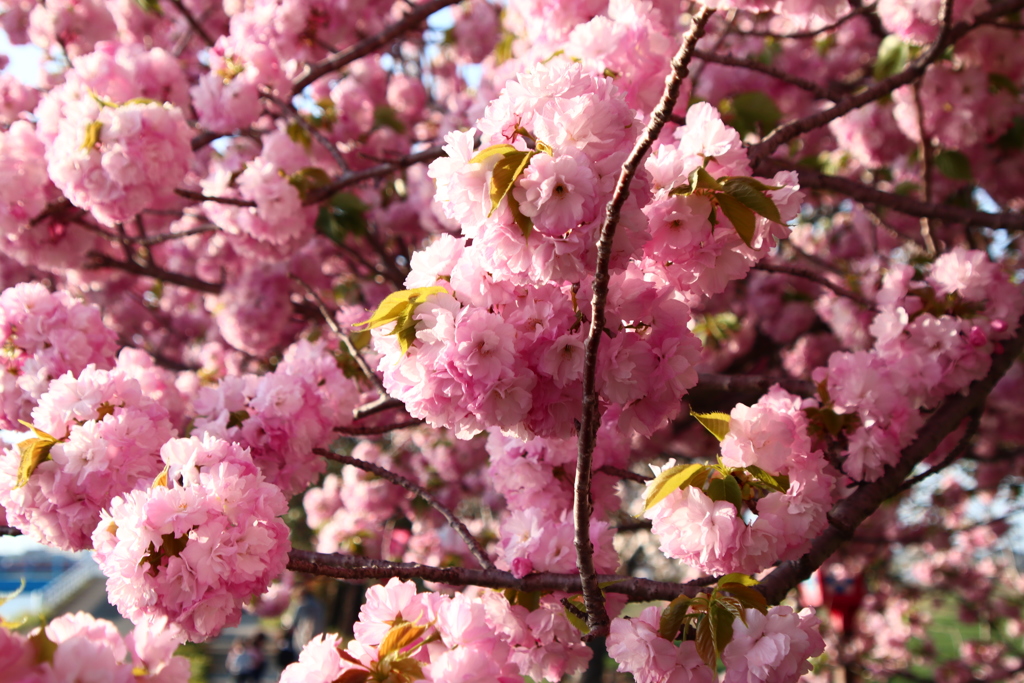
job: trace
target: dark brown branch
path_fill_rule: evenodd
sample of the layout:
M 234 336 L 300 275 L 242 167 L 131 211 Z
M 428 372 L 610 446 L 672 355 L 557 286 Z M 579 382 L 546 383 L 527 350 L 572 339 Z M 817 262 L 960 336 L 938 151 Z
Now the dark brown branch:
M 210 283 L 197 278 L 168 271 L 154 265 L 144 265 L 131 261 L 121 261 L 101 253 L 91 251 L 88 256 L 89 261 L 87 267 L 91 269 L 106 268 L 113 268 L 137 275 L 150 277 L 198 291 L 214 294 L 219 294 L 223 288 L 223 283 Z
M 597 472 L 609 475 L 620 479 L 627 480 L 642 484 L 645 484 L 652 478 L 629 470 L 608 465 L 606 465 L 594 470 Z
M 743 68 L 761 73 L 809 92 L 818 99 L 835 100 L 838 96 L 830 87 L 825 87 L 787 71 L 751 58 L 741 58 L 726 54 L 716 54 L 712 51 L 694 50 L 694 56 L 709 63 L 713 63 L 732 67 Z
M 363 427 L 355 426 L 349 426 L 335 427 L 334 431 L 340 434 L 348 436 L 367 436 L 380 435 L 397 430 L 417 426 L 423 424 L 425 420 L 419 419 L 411 419 L 406 421 L 384 425 Z
M 463 539 L 471 553 L 484 569 L 491 570 L 495 568 L 493 564 L 482 547 L 463 522 L 456 517 L 452 511 L 428 491 L 405 477 L 372 463 L 350 456 L 321 449 L 314 449 L 315 453 L 328 459 L 355 467 L 376 475 L 419 496 L 441 514 L 456 533 Z
M 769 37 L 777 39 L 807 39 L 816 38 L 827 32 L 833 31 L 851 19 L 866 13 L 874 11 L 875 4 L 859 7 L 830 24 L 821 27 L 816 29 L 786 33 L 776 33 L 769 31 L 756 29 L 744 31 L 737 31 L 737 35 L 760 37 Z
M 179 196 L 196 201 L 204 202 L 209 201 L 224 204 L 246 207 L 256 207 L 255 201 L 238 198 L 211 196 L 204 195 L 203 193 L 181 188 L 178 188 L 173 191 Z
M 672 62 L 662 98 L 651 114 L 650 121 L 641 134 L 622 169 L 612 199 L 608 205 L 597 246 L 597 262 L 594 276 L 590 327 L 585 344 L 582 417 L 578 446 L 578 455 L 574 488 L 574 505 L 575 547 L 590 630 L 589 637 L 597 638 L 607 636 L 610 623 L 593 560 L 593 547 L 590 536 L 592 460 L 600 419 L 596 381 L 597 358 L 600 339 L 605 327 L 605 310 L 608 292 L 610 257 L 615 231 L 633 179 L 643 159 L 666 124 L 678 98 L 681 84 L 687 73 L 694 48 L 714 11 L 703 6 L 692 20 L 692 24 Z
M 199 22 L 183 4 L 180 0 L 170 0 L 171 4 L 182 14 L 192 29 L 203 41 L 206 45 L 211 47 L 215 45 L 215 40 L 206 31 Z
M 1024 214 L 1011 212 L 992 214 L 950 204 L 928 204 L 912 197 L 883 191 L 853 179 L 823 174 L 816 170 L 800 167 L 775 158 L 758 161 L 754 173 L 770 177 L 779 170 L 795 170 L 798 174 L 801 187 L 834 192 L 864 204 L 882 206 L 916 217 L 927 217 L 970 226 L 982 226 L 1013 231 L 1024 230 Z
M 342 171 L 349 171 L 348 165 L 342 156 L 337 146 L 329 140 L 313 125 L 300 114 L 290 103 L 286 102 L 275 96 L 269 87 L 263 86 L 261 90 L 261 96 L 275 104 L 292 119 L 298 123 L 313 139 L 325 149 Z
M 19 529 L 14 527 L 8 526 L 0 526 L 0 536 L 21 536 L 23 532 Z
M 905 481 L 899 488 L 900 492 L 907 490 L 924 480 L 943 470 L 964 456 L 969 449 L 973 438 L 980 427 L 980 410 L 972 416 L 964 435 L 958 443 L 942 461 L 924 472 Z
M 324 554 L 293 549 L 289 554 L 288 568 L 294 571 L 349 580 L 382 580 L 396 577 L 405 580 L 421 579 L 456 586 L 478 586 L 497 589 L 510 588 L 527 592 L 539 592 L 556 591 L 577 594 L 581 593 L 581 578 L 576 574 L 534 573 L 518 579 L 508 572 L 495 569 L 482 570 L 459 567 L 436 567 L 414 563 L 399 563 L 341 554 Z M 605 592 L 627 595 L 631 601 L 671 600 L 683 594 L 693 596 L 699 594 L 701 586 L 707 584 L 707 579 L 684 584 L 623 577 L 618 575 L 598 575 L 598 581 L 605 585 Z
M 887 467 L 880 479 L 863 485 L 836 506 L 829 516 L 830 526 L 814 540 L 809 551 L 798 560 L 781 563 L 759 585 L 769 603 L 778 603 L 801 581 L 805 579 L 845 542 L 851 539 L 856 528 L 886 500 L 898 492 L 917 464 L 934 452 L 944 438 L 961 424 L 964 419 L 982 409 L 991 390 L 1012 365 L 1024 349 L 1024 319 L 1018 321 L 1017 336 L 1004 343 L 1002 351 L 993 357 L 992 365 L 987 375 L 971 384 L 966 395 L 958 394 L 948 397 L 923 425 L 916 440 L 902 451 L 899 462 L 895 466 Z
M 993 3 L 988 11 L 978 15 L 973 23 L 965 22 L 952 26 L 947 20 L 939 36 L 928 49 L 901 71 L 878 82 L 853 95 L 844 97 L 827 109 L 789 123 L 777 128 L 760 142 L 749 147 L 749 157 L 753 164 L 769 156 L 779 148 L 806 132 L 819 128 L 855 109 L 887 95 L 896 89 L 914 81 L 922 75 L 930 64 L 939 58 L 947 47 L 980 24 L 1024 7 L 1024 0 L 1001 0 Z
M 692 404 L 700 405 L 706 403 L 720 403 L 727 399 L 731 399 L 736 403 L 752 403 L 768 392 L 772 385 L 778 384 L 788 392 L 804 397 L 816 396 L 816 388 L 812 382 L 788 377 L 776 377 L 760 375 L 730 375 L 715 373 L 699 373 L 698 384 L 690 390 L 684 399 Z
M 357 407 L 354 411 L 354 419 L 357 420 L 385 411 L 396 408 L 403 408 L 405 404 L 401 401 L 385 394 L 370 403 Z
M 221 230 L 216 225 L 208 224 L 188 230 L 178 232 L 157 234 L 145 237 L 127 238 L 126 243 L 149 246 L 192 236 Z
M 337 70 L 355 61 L 376 51 L 385 45 L 421 24 L 428 16 L 445 7 L 455 4 L 460 0 L 430 0 L 412 9 L 399 20 L 379 33 L 361 40 L 354 45 L 314 64 L 307 65 L 292 84 L 292 93 L 297 94 L 320 77 Z
M 428 162 L 445 155 L 441 146 L 434 146 L 420 152 L 415 153 L 359 171 L 346 173 L 329 184 L 311 191 L 304 203 L 308 205 L 318 203 L 330 197 L 340 190 L 366 180 L 386 175 L 400 169 L 420 163 Z
M 763 262 L 754 265 L 755 269 L 763 271 L 794 276 L 809 280 L 829 289 L 837 295 L 851 300 L 863 307 L 869 309 L 875 309 L 874 303 L 859 294 L 832 282 L 828 278 L 805 268 L 788 264 L 775 264 Z

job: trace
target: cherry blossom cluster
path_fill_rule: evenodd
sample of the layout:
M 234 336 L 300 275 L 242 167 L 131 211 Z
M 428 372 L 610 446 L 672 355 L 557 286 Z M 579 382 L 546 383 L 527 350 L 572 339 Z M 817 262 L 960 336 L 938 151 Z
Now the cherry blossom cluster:
M 280 489 L 266 481 L 245 448 L 208 435 L 201 439 L 195 437 L 167 441 L 160 452 L 166 470 L 147 488 L 138 488 L 113 500 L 91 536 L 100 568 L 107 576 L 108 597 L 123 615 L 135 622 L 166 617 L 180 626 L 190 641 L 201 641 L 216 635 L 225 626 L 239 623 L 242 603 L 252 596 L 262 594 L 285 567 L 290 546 L 287 527 L 279 518 L 288 508 Z
M 11 287 L 0 294 L 0 335 L 3 339 L 0 361 L 3 370 L 0 427 L 7 429 L 19 429 L 18 420 L 29 421 L 32 411 L 52 380 L 68 372 L 77 374 L 90 364 L 106 369 L 112 367 L 117 348 L 114 333 L 104 326 L 99 309 L 73 299 L 66 291 L 52 293 L 41 283 L 31 282 Z
M 22 683 L 62 683 L 66 681 L 102 680 L 114 683 L 186 683 L 191 676 L 189 660 L 173 653 L 183 639 L 180 629 L 165 619 L 142 623 L 124 637 L 112 622 L 96 618 L 85 612 L 62 614 L 26 635 L 0 628 L 0 660 L 6 680 Z
M 70 372 L 52 381 L 32 413 L 32 425 L 35 436 L 7 449 L 0 459 L 0 503 L 6 508 L 9 521 L 40 542 L 67 550 L 91 548 L 91 536 L 103 510 L 114 498 L 150 481 L 162 468 L 158 454 L 162 446 L 175 435 L 166 409 L 143 393 L 139 382 L 118 369 L 102 370 L 90 364 L 76 377 Z
M 732 637 L 722 649 L 721 655 L 725 668 L 724 683 L 795 683 L 812 668 L 808 659 L 823 653 L 825 644 L 818 631 L 819 621 L 809 607 L 797 613 L 789 606 L 776 606 L 764 613 L 757 609 L 748 608 L 732 622 Z M 719 680 L 716 674 L 701 657 L 693 640 L 684 640 L 677 643 L 660 635 L 663 608 L 652 606 L 633 619 L 617 618 L 613 620 L 608 641 L 608 653 L 618 664 L 618 671 L 631 673 L 639 683 L 663 683 L 667 681 L 685 681 L 695 683 L 711 683 Z
M 871 350 L 833 353 L 826 366 L 815 369 L 813 380 L 826 386 L 830 409 L 855 420 L 847 425 L 849 442 L 843 467 L 846 474 L 857 480 L 876 480 L 886 467 L 896 462 L 902 449 L 912 442 L 924 421 L 921 410 L 934 407 L 943 397 L 961 390 L 987 373 L 996 344 L 1014 334 L 1024 308 L 1024 298 L 998 265 L 990 261 L 984 252 L 958 247 L 938 257 L 923 280 L 918 280 L 912 266 L 895 264 L 887 272 L 877 294 L 878 312 L 868 328 L 874 343 Z
M 583 669 L 592 654 L 579 640 L 579 634 L 569 623 L 560 604 L 546 600 L 532 610 L 518 604 L 511 604 L 503 595 L 486 589 L 473 596 L 462 594 L 417 593 L 415 584 L 392 579 L 387 584 L 371 587 L 354 628 L 354 639 L 343 645 L 335 634 L 320 636 L 306 645 L 296 662 L 282 672 L 281 683 L 332 683 L 348 672 L 365 672 L 373 676 L 388 676 L 400 681 L 502 680 L 521 681 L 525 675 L 537 680 L 554 680 Z
M 802 400 L 775 386 L 753 406 L 738 405 L 731 411 L 728 434 L 722 439 L 720 463 L 730 470 L 722 479 L 714 475 L 685 483 L 643 513 L 653 522 L 652 531 L 660 539 L 662 552 L 711 574 L 755 573 L 778 561 L 799 558 L 809 547 L 811 540 L 827 526 L 826 514 L 832 505 L 835 477 L 821 450 L 814 449 L 808 430 L 809 420 L 803 409 L 816 406 L 814 400 Z M 674 468 L 674 459 L 663 468 L 652 466 L 658 475 Z M 660 482 L 657 478 L 647 485 L 648 498 Z M 735 495 L 728 495 L 728 485 L 734 484 Z
M 572 483 L 577 455 L 577 445 L 575 439 L 556 439 L 536 438 L 526 442 L 493 433 L 488 439 L 487 450 L 491 457 L 489 473 L 495 491 L 505 497 L 507 508 L 500 527 L 500 554 L 498 564 L 520 578 L 532 572 L 572 572 L 577 561 L 573 537 L 572 515 L 573 499 Z M 600 573 L 613 573 L 618 569 L 619 559 L 613 544 L 614 530 L 605 518 L 621 505 L 615 486 L 617 478 L 596 472 L 591 492 L 595 513 L 589 531 L 595 550 L 595 564 Z M 595 469 L 604 466 L 625 467 L 628 463 L 629 445 L 617 432 L 615 419 L 607 419 L 600 433 L 599 446 L 595 454 Z
M 313 342 L 302 340 L 288 348 L 274 371 L 263 375 L 228 376 L 215 386 L 201 388 L 193 402 L 197 417 L 194 423 L 194 433 L 212 435 L 241 445 L 250 450 L 254 461 L 268 481 L 279 487 L 288 498 L 306 489 L 324 469 L 324 461 L 313 453 L 313 448 L 327 448 L 335 438 L 334 427 L 352 423 L 354 409 L 359 404 L 361 391 L 355 381 L 346 377 L 335 354 L 324 339 Z

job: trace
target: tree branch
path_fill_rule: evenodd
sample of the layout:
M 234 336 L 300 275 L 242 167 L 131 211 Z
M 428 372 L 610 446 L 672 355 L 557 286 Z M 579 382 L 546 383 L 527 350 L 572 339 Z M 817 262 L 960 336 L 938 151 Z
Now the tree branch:
M 314 64 L 307 65 L 292 83 L 292 94 L 297 94 L 320 77 L 347 65 L 374 52 L 386 44 L 419 25 L 430 15 L 439 10 L 450 5 L 456 4 L 460 0 L 430 0 L 412 9 L 399 20 L 379 33 L 361 40 L 354 45 Z
M 887 95 L 896 89 L 912 82 L 921 76 L 930 64 L 941 56 L 945 48 L 982 23 L 1024 7 L 1024 0 L 996 0 L 988 11 L 978 15 L 972 23 L 965 22 L 952 26 L 949 20 L 943 21 L 943 29 L 933 44 L 903 70 L 870 86 L 859 93 L 842 98 L 832 107 L 776 128 L 759 143 L 749 147 L 749 156 L 752 165 L 769 156 L 782 146 L 806 132 L 819 128 L 855 109 Z
M 778 159 L 773 158 L 760 160 L 755 167 L 754 174 L 770 177 L 780 170 L 793 170 L 798 173 L 800 185 L 805 188 L 823 190 L 845 195 L 849 198 L 864 204 L 883 206 L 911 216 L 933 218 L 950 222 L 1013 231 L 1024 230 L 1024 214 L 1011 212 L 987 213 L 955 205 L 926 203 L 912 197 L 886 192 L 853 179 L 828 175 Z
M 513 589 L 529 592 L 543 592 L 554 591 L 577 594 L 582 592 L 580 576 L 576 574 L 534 573 L 518 579 L 511 573 L 495 569 L 482 570 L 459 567 L 436 567 L 409 562 L 401 563 L 340 554 L 325 554 L 293 549 L 289 554 L 288 569 L 295 571 L 347 580 L 386 579 L 395 577 L 405 580 L 421 579 L 456 586 L 478 586 L 496 589 Z M 708 580 L 698 580 L 685 584 L 624 577 L 619 575 L 597 575 L 598 581 L 606 585 L 604 591 L 626 595 L 632 601 L 672 600 L 680 595 L 696 596 Z
M 991 390 L 1024 350 L 1024 318 L 1018 321 L 1017 336 L 1003 343 L 1003 350 L 994 356 L 990 370 L 984 378 L 975 381 L 969 386 L 968 393 L 949 396 L 931 415 L 919 432 L 915 441 L 902 451 L 899 462 L 894 466 L 887 467 L 881 478 L 876 481 L 862 485 L 848 497 L 840 502 L 829 516 L 830 526 L 814 540 L 810 550 L 798 560 L 780 563 L 758 586 L 770 603 L 778 603 L 801 581 L 805 579 L 846 541 L 852 538 L 854 530 L 886 500 L 897 493 L 916 465 L 930 455 L 947 435 L 957 428 L 964 419 L 982 408 Z
M 875 304 L 861 295 L 832 282 L 825 277 L 805 268 L 788 264 L 776 264 L 761 262 L 754 266 L 754 269 L 773 273 L 789 275 L 806 279 L 827 288 L 839 296 L 850 299 L 861 306 L 870 310 L 875 309 Z
M 171 272 L 154 265 L 142 265 L 131 260 L 121 261 L 98 252 L 90 252 L 88 255 L 89 261 L 87 268 L 91 269 L 106 268 L 113 268 L 137 275 L 145 276 L 160 280 L 205 293 L 219 294 L 223 288 L 223 283 L 210 283 L 193 277 Z
M 335 427 L 334 431 L 340 434 L 348 436 L 368 436 L 381 435 L 395 430 L 417 426 L 423 424 L 425 420 L 419 419 L 411 419 L 406 421 L 376 426 L 358 427 L 360 426 L 349 426 Z
M 419 152 L 410 154 L 360 171 L 345 173 L 328 185 L 312 190 L 303 204 L 308 205 L 318 203 L 330 197 L 338 191 L 368 179 L 384 176 L 397 170 L 420 163 L 428 162 L 445 155 L 442 147 L 438 145 Z
M 189 25 L 202 40 L 206 45 L 211 47 L 215 45 L 215 40 L 206 31 L 199 22 L 184 5 L 181 0 L 170 0 L 171 4 L 183 15 Z
M 372 463 L 350 456 L 321 449 L 314 449 L 314 453 L 331 460 L 353 466 L 376 475 L 421 497 L 444 517 L 453 530 L 463 539 L 471 553 L 485 570 L 490 570 L 496 569 L 482 547 L 462 521 L 457 518 L 452 511 L 428 491 L 405 477 Z
M 707 22 L 715 11 L 703 6 L 693 18 L 691 26 L 673 60 L 662 98 L 651 114 L 651 118 L 626 161 L 621 172 L 604 220 L 597 245 L 597 262 L 593 285 L 591 322 L 585 348 L 582 416 L 574 490 L 574 504 L 575 546 L 590 630 L 589 637 L 595 638 L 607 636 L 610 623 L 593 560 L 593 547 L 589 535 L 592 506 L 591 494 L 592 460 L 600 420 L 596 381 L 597 356 L 600 339 L 605 326 L 605 309 L 608 292 L 610 258 L 614 235 L 622 209 L 629 194 L 629 187 L 643 159 L 667 122 L 678 98 L 682 80 L 686 76 L 695 45 L 704 32 Z
M 773 66 L 750 58 L 741 58 L 726 54 L 716 54 L 712 51 L 694 50 L 694 56 L 706 62 L 726 66 L 742 68 L 761 73 L 809 92 L 818 99 L 833 100 L 837 99 L 837 93 L 830 87 L 821 86 L 816 83 Z
M 195 201 L 203 202 L 208 201 L 224 204 L 245 207 L 255 207 L 257 202 L 239 198 L 212 196 L 207 196 L 200 192 L 179 188 L 174 189 L 174 193 L 180 196 Z
M 22 536 L 22 531 L 16 527 L 8 526 L 0 526 L 0 536 Z

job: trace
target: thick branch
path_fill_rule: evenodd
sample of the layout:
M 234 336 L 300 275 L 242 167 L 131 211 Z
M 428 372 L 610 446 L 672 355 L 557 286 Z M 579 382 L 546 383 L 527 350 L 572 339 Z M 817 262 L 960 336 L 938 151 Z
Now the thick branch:
M 995 214 L 982 212 L 959 206 L 947 204 L 926 203 L 912 197 L 886 192 L 853 179 L 823 174 L 815 170 L 797 166 L 778 159 L 763 159 L 755 165 L 755 174 L 769 177 L 781 170 L 794 170 L 798 172 L 800 187 L 834 192 L 864 204 L 882 206 L 916 217 L 927 217 L 970 226 L 982 226 L 1013 231 L 1024 230 L 1024 213 L 1004 212 Z
M 7 526 L 0 526 L 0 536 L 18 536 L 22 535 L 21 530 L 15 527 Z
M 574 506 L 575 544 L 583 594 L 589 619 L 590 637 L 602 637 L 607 635 L 610 623 L 593 560 L 593 547 L 590 537 L 592 459 L 600 420 L 596 382 L 597 355 L 601 336 L 605 326 L 605 309 L 608 292 L 610 258 L 615 231 L 633 179 L 643 159 L 667 122 L 678 98 L 682 80 L 686 76 L 694 48 L 714 10 L 703 7 L 692 19 L 692 24 L 672 62 L 662 98 L 651 114 L 650 120 L 623 166 L 603 224 L 597 246 L 597 262 L 593 285 L 591 322 L 585 348 L 582 419 L 580 431 L 574 490 Z
M 813 382 L 786 377 L 776 377 L 760 375 L 730 375 L 715 373 L 699 373 L 698 384 L 690 390 L 684 399 L 692 404 L 701 405 L 705 403 L 718 404 L 728 399 L 736 403 L 752 403 L 765 394 L 774 384 L 778 384 L 788 392 L 804 397 L 812 397 L 817 393 Z
M 439 10 L 450 5 L 456 4 L 459 0 L 430 0 L 412 9 L 399 20 L 379 33 L 364 39 L 354 45 L 331 56 L 315 64 L 307 65 L 292 84 L 292 93 L 296 94 L 322 76 L 339 69 L 357 60 L 374 52 L 406 32 L 415 28 L 430 15 Z
M 137 275 L 150 277 L 198 291 L 214 294 L 219 294 L 223 287 L 222 283 L 210 283 L 197 278 L 167 271 L 154 265 L 142 265 L 131 260 L 121 261 L 101 253 L 90 251 L 88 268 L 113 268 Z
M 1024 350 L 1024 318 L 1018 324 L 1017 336 L 1004 343 L 1002 351 L 994 356 L 989 374 L 972 383 L 966 395 L 958 394 L 948 397 L 922 427 L 916 440 L 902 451 L 898 464 L 887 468 L 879 480 L 863 485 L 836 506 L 830 516 L 830 526 L 814 540 L 808 553 L 798 560 L 781 563 L 759 584 L 769 603 L 778 603 L 801 581 L 805 579 L 844 543 L 852 538 L 854 530 L 886 500 L 897 493 L 916 465 L 934 452 L 943 439 L 960 425 L 964 419 L 982 408 L 991 390 Z
M 399 563 L 341 554 L 324 554 L 293 549 L 289 554 L 288 568 L 294 571 L 349 580 L 375 579 L 380 580 L 396 577 L 405 580 L 421 579 L 456 586 L 478 586 L 496 589 L 510 588 L 528 592 L 556 591 L 577 594 L 581 593 L 581 578 L 575 574 L 535 573 L 518 579 L 511 573 L 495 569 L 482 570 L 459 567 L 436 567 L 414 563 Z M 604 591 L 626 595 L 632 601 L 670 600 L 683 594 L 693 596 L 699 593 L 701 585 L 708 582 L 697 581 L 687 584 L 656 581 L 638 578 L 627 578 L 617 575 L 598 575 L 598 581 L 606 585 Z
M 457 518 L 452 511 L 428 491 L 405 477 L 372 463 L 350 456 L 321 449 L 313 449 L 316 454 L 334 461 L 353 466 L 376 475 L 421 497 L 444 517 L 453 530 L 463 539 L 470 551 L 484 569 L 490 570 L 495 568 L 484 550 L 462 521 Z
M 208 201 L 224 204 L 246 207 L 255 207 L 257 202 L 239 198 L 212 196 L 208 196 L 198 192 L 181 188 L 174 189 L 174 193 L 180 196 L 195 201 L 199 201 L 203 202 Z

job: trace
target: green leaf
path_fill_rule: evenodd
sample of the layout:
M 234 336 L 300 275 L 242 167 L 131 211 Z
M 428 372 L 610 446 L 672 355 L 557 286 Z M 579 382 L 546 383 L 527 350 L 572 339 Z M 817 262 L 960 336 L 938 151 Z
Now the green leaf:
M 399 133 L 404 133 L 406 130 L 406 126 L 399 118 L 396 111 L 391 107 L 387 105 L 377 105 L 374 110 L 374 125 L 379 128 L 384 127 L 390 128 Z
M 881 80 L 902 71 L 910 60 L 910 46 L 894 35 L 888 35 L 881 42 L 879 46 L 874 67 L 874 76 L 875 80 Z
M 715 196 L 722 211 L 729 220 L 738 234 L 747 246 L 751 246 L 756 230 L 755 214 L 751 209 L 730 194 L 722 193 Z
M 710 616 L 706 616 L 697 623 L 695 642 L 697 653 L 706 664 L 714 670 L 716 665 L 717 656 L 715 648 L 715 643 L 711 628 Z
M 312 147 L 312 138 L 304 126 L 296 121 L 292 121 L 287 124 L 286 133 L 292 141 L 303 146 L 308 152 Z
M 57 644 L 50 640 L 46 633 L 46 628 L 39 628 L 38 632 L 28 638 L 34 647 L 36 655 L 36 664 L 52 663 L 57 648 Z
M 91 149 L 97 145 L 100 139 L 100 136 L 103 125 L 100 121 L 93 121 L 85 125 L 85 131 L 83 143 L 80 149 L 87 150 Z
M 378 648 L 378 655 L 382 658 L 393 652 L 397 653 L 415 642 L 425 632 L 426 627 L 409 622 L 405 622 L 395 625 L 390 629 L 381 642 Z
M 738 481 L 731 474 L 721 479 L 713 479 L 708 483 L 706 493 L 709 498 L 714 501 L 726 501 L 734 505 L 738 512 L 742 505 L 742 493 Z
M 585 619 L 579 616 L 577 611 L 585 613 L 585 606 L 580 596 L 574 596 L 566 600 L 578 609 L 576 610 L 570 609 L 564 606 L 566 616 L 572 625 L 583 634 L 589 633 L 590 629 L 589 625 Z
M 503 156 L 509 153 L 519 151 L 514 146 L 507 144 L 500 144 L 490 146 L 480 151 L 468 161 L 471 163 L 484 163 L 491 158 L 495 156 Z
M 531 159 L 538 152 L 530 151 L 515 151 L 506 153 L 495 165 L 493 170 L 490 193 L 492 202 L 492 206 L 488 216 L 492 215 L 505 197 L 511 190 L 515 182 L 528 166 Z
M 523 235 L 524 239 L 528 239 L 532 232 L 533 226 L 532 219 L 521 212 L 519 201 L 515 199 L 514 194 L 507 194 L 508 204 L 514 220 Z
M 731 418 L 729 414 L 720 412 L 704 413 L 696 413 L 691 411 L 691 415 L 714 436 L 721 442 L 729 432 Z
M 745 178 L 731 178 L 724 183 L 724 191 L 739 200 L 745 205 L 756 213 L 776 223 L 781 223 L 781 217 L 777 207 L 770 197 Z
M 140 97 L 136 97 L 125 101 L 119 106 L 134 105 L 140 105 L 159 104 L 158 101 L 150 98 Z
M 738 618 L 745 623 L 744 607 L 738 598 L 728 596 L 718 595 L 715 599 L 716 604 L 721 606 L 726 609 L 736 618 Z
M 950 150 L 944 150 L 936 155 L 935 160 L 936 167 L 947 177 L 954 180 L 970 181 L 974 180 L 969 157 L 960 151 Z
M 366 683 L 369 679 L 371 674 L 370 671 L 362 669 L 352 668 L 343 672 L 333 683 Z
M 1019 94 L 1019 89 L 1014 80 L 1001 73 L 994 72 L 988 74 L 989 88 L 990 92 L 1006 91 L 1014 95 Z
M 649 484 L 645 491 L 645 511 L 659 503 L 674 491 L 695 484 L 696 480 L 702 475 L 706 476 L 709 470 L 708 466 L 696 463 L 686 465 L 678 465 L 663 471 Z
M 722 652 L 732 639 L 733 635 L 733 624 L 735 617 L 729 610 L 720 604 L 713 603 L 707 621 L 710 621 L 710 628 L 715 653 L 720 656 Z
M 777 491 L 784 493 L 788 492 L 788 481 L 786 482 L 787 486 L 783 487 L 782 482 L 775 476 L 756 466 L 751 465 L 745 468 L 756 480 Z
M 330 176 L 322 169 L 315 167 L 306 167 L 288 176 L 288 182 L 297 189 L 302 199 L 305 200 L 311 192 L 315 190 L 330 184 L 331 180 Z
M 20 454 L 20 459 L 17 483 L 15 489 L 20 488 L 26 484 L 31 476 L 41 463 L 50 459 L 50 452 L 53 446 L 59 440 L 43 431 L 24 421 L 18 420 L 21 424 L 29 428 L 37 436 L 22 441 L 17 444 Z
M 659 635 L 664 638 L 670 641 L 675 640 L 683 624 L 686 613 L 692 602 L 691 599 L 684 595 L 680 595 L 669 603 L 662 613 L 659 626 Z
M 392 322 L 398 321 L 401 317 L 411 318 L 411 312 L 418 305 L 426 300 L 430 295 L 442 293 L 446 291 L 443 287 L 434 286 L 405 290 L 399 290 L 388 295 L 379 305 L 377 309 L 369 319 L 355 324 L 355 327 L 365 326 L 369 329 L 380 327 Z
M 748 575 L 740 573 L 730 573 L 719 578 L 717 582 L 718 587 L 728 583 L 736 583 L 745 586 L 755 586 L 759 584 L 759 581 Z
M 522 591 L 512 588 L 504 589 L 503 594 L 510 604 L 522 606 L 532 612 L 539 608 L 542 593 L 538 591 Z
M 781 112 L 770 96 L 760 91 L 751 91 L 737 95 L 732 98 L 731 105 L 733 116 L 732 124 L 742 136 L 752 132 L 765 135 L 776 127 L 781 119 Z
M 135 0 L 136 3 L 143 11 L 160 16 L 164 16 L 162 10 L 159 4 L 158 0 Z
M 229 414 L 229 420 L 227 424 L 227 428 L 235 427 L 239 427 L 251 416 L 244 408 L 236 411 L 231 411 Z
M 689 180 L 691 191 L 697 189 L 706 189 L 720 191 L 724 189 L 721 183 L 707 172 L 704 167 L 697 167 L 691 174 Z
M 761 612 L 766 614 L 768 608 L 766 600 L 763 594 L 755 588 L 735 582 L 719 583 L 719 590 L 729 594 L 737 598 L 744 607 L 756 609 Z
M 553 156 L 554 150 L 551 146 L 542 141 L 538 140 L 536 142 L 536 147 L 537 151 Z
M 363 331 L 356 332 L 349 335 L 349 339 L 353 347 L 358 351 L 366 348 L 369 344 L 372 336 L 369 330 L 361 330 Z

